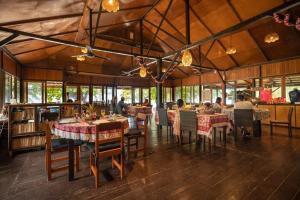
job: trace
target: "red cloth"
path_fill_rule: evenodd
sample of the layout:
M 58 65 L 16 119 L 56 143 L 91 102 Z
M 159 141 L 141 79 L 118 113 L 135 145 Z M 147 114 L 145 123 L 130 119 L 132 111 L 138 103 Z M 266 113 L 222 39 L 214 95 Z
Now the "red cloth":
M 271 102 L 272 98 L 272 93 L 271 89 L 263 89 L 262 91 L 261 89 L 260 96 L 260 100 L 263 102 Z

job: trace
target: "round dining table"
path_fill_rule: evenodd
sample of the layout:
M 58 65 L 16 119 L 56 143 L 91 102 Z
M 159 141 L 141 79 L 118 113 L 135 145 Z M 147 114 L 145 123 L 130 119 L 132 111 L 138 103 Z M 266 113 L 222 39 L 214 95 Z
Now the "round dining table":
M 142 113 L 147 115 L 151 115 L 152 113 L 152 107 L 150 106 L 129 106 L 128 109 L 128 115 L 133 116 L 137 116 L 138 113 Z
M 58 122 L 54 123 L 52 131 L 53 134 L 60 137 L 60 138 L 64 138 L 68 140 L 69 165 L 69 181 L 74 180 L 74 140 L 81 140 L 85 142 L 94 142 L 96 135 L 96 125 L 103 123 L 109 123 L 113 122 L 118 121 L 122 122 L 125 130 L 124 132 L 127 132 L 129 127 L 128 120 L 126 117 L 119 116 L 121 117 L 116 117 L 116 119 L 112 119 L 108 117 L 103 118 L 98 120 L 90 121 L 77 120 L 74 118 L 70 118 L 64 119 Z M 99 132 L 99 139 L 105 139 L 112 138 L 120 136 L 121 130 L 113 130 L 111 131 L 107 131 Z

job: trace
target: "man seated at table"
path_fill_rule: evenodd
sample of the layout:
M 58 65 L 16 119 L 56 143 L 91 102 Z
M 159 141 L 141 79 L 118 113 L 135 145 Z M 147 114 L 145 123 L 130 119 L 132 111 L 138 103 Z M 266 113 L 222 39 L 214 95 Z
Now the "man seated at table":
M 126 115 L 127 115 L 127 106 L 124 101 L 125 101 L 125 98 L 123 97 L 121 97 L 121 99 L 118 103 L 116 108 L 117 114 Z
M 149 101 L 148 99 L 145 99 L 142 105 L 143 106 L 148 106 L 146 107 L 150 106 Z
M 216 101 L 213 105 L 213 107 L 212 107 L 216 114 L 217 113 L 221 113 L 223 107 L 221 103 L 222 102 L 222 98 L 221 97 L 217 97 L 216 100 Z
M 179 110 L 182 110 L 184 105 L 184 101 L 182 99 L 178 99 L 177 102 L 177 106 Z
M 253 109 L 253 104 L 249 101 L 245 101 L 244 95 L 240 94 L 238 96 L 237 94 L 237 99 L 238 101 L 234 103 L 234 109 Z

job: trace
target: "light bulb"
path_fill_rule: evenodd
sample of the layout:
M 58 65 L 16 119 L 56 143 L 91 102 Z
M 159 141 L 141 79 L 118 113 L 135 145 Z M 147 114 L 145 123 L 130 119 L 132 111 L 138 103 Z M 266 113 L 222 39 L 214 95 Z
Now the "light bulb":
M 103 0 L 102 3 L 102 5 L 103 9 L 109 12 L 117 12 L 119 9 L 119 1 L 117 0 Z
M 182 62 L 183 66 L 190 66 L 192 63 L 192 56 L 189 50 L 187 49 L 185 50 L 184 51 L 182 57 Z
M 147 71 L 144 65 L 142 64 L 140 67 L 140 73 L 139 71 L 140 77 L 146 77 L 147 75 Z

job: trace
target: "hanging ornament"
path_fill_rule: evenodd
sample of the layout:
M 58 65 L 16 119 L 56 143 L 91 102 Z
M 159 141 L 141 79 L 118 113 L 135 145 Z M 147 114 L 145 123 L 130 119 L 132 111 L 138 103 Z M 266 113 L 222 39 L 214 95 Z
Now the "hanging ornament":
M 102 8 L 108 12 L 117 12 L 119 9 L 119 0 L 103 0 L 102 3 Z
M 226 54 L 232 55 L 236 53 L 237 51 L 237 49 L 236 48 L 232 46 L 232 34 L 230 37 L 230 47 L 226 49 Z
M 140 73 L 139 71 L 140 77 L 146 77 L 147 75 L 147 70 L 144 65 L 145 64 L 141 64 L 140 67 Z
M 276 32 L 272 32 L 274 33 L 267 34 L 264 39 L 265 42 L 267 43 L 271 43 L 275 42 L 279 40 L 279 36 Z
M 189 50 L 187 49 L 185 50 L 184 51 L 182 57 L 182 62 L 183 66 L 184 66 L 186 67 L 191 65 L 192 63 L 192 56 Z

